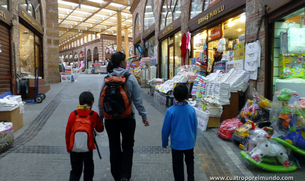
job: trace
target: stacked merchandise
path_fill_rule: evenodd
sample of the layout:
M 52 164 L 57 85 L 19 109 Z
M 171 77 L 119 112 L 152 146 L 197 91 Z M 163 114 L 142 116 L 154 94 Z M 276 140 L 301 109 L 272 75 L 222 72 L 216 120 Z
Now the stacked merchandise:
M 16 108 L 20 107 L 20 114 L 23 113 L 24 113 L 24 103 L 22 101 L 21 95 L 9 95 L 7 96 L 2 99 L 0 99 L 0 111 L 10 111 L 16 109 Z
M 242 70 L 238 70 L 230 69 L 233 71 L 229 78 L 227 80 L 228 83 L 230 83 L 230 86 L 231 92 L 236 92 L 241 91 L 245 92 L 249 84 L 248 83 L 249 79 L 250 81 L 250 77 L 249 72 Z
M 222 105 L 226 105 L 230 104 L 230 84 L 225 82 L 215 82 L 214 85 L 214 95 L 219 101 L 221 106 Z
M 219 70 L 223 73 L 227 72 L 226 71 L 226 62 L 228 61 L 224 60 L 221 60 L 223 61 L 214 62 L 213 68 L 213 72 L 217 72 L 215 71 Z
M 194 81 L 193 86 L 191 92 L 191 94 L 192 96 L 196 96 L 196 98 L 200 98 L 204 96 L 205 96 L 206 92 L 206 84 L 207 82 L 205 77 L 200 75 L 197 75 L 196 79 Z
M 223 109 L 221 105 L 220 106 L 220 102 L 217 98 L 209 97 L 205 97 L 205 98 L 201 100 L 206 106 L 206 108 L 209 112 L 210 113 L 210 117 L 220 117 L 223 111 Z

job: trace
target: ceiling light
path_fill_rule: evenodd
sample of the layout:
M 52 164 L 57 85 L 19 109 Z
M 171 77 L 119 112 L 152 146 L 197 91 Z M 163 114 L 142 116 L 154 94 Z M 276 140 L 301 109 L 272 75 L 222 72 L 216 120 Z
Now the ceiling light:
M 239 27 L 238 32 L 241 32 L 242 29 L 241 30 Z
M 70 6 L 75 5 L 77 6 L 78 4 L 70 2 L 62 1 L 63 0 L 58 0 L 58 4 L 59 4 L 72 5 Z
M 240 19 L 239 17 L 240 22 L 245 22 L 246 18 L 245 14 L 243 13 L 240 17 Z
M 86 15 L 90 13 L 82 11 L 76 10 L 74 12 L 82 14 L 86 14 Z
M 89 0 L 87 1 L 98 3 L 103 3 L 103 0 Z
M 100 9 L 95 7 L 94 6 L 84 5 L 82 3 L 82 8 L 93 9 L 93 10 L 96 9 Z
M 124 5 L 115 3 L 110 3 L 109 5 L 117 7 L 124 7 Z

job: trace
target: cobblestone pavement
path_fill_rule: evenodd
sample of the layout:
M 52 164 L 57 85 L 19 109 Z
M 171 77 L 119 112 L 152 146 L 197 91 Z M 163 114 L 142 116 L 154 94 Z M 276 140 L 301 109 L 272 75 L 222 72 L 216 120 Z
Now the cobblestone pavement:
M 0 153 L 0 181 L 65 181 L 69 179 L 70 163 L 69 156 L 65 149 L 65 129 L 69 114 L 71 111 L 75 110 L 78 104 L 78 97 L 81 92 L 89 90 L 93 93 L 96 99 L 92 109 L 97 111 L 97 100 L 101 85 L 104 75 L 82 75 L 76 76 L 76 82 L 51 84 L 51 89 L 46 95 L 46 99 L 40 104 L 25 104 L 24 126 L 15 133 L 15 141 L 13 146 L 5 152 Z M 148 89 L 143 88 L 143 103 L 147 110 L 151 126 L 144 127 L 140 117 L 136 115 L 137 125 L 136 127 L 132 181 L 169 181 L 174 180 L 173 178 L 170 149 L 165 149 L 161 148 L 161 129 L 166 108 L 154 100 L 152 96 L 148 94 Z M 209 129 L 205 132 L 198 131 L 198 135 L 195 150 L 195 179 L 200 181 L 209 180 L 211 176 L 294 176 L 294 180 L 304 180 L 304 169 L 300 169 L 291 173 L 272 173 L 264 171 L 246 162 L 240 155 L 240 149 L 231 142 L 220 139 L 216 133 L 216 129 Z M 99 159 L 96 151 L 94 151 L 95 173 L 94 180 L 101 181 L 113 181 L 110 171 L 108 143 L 107 132 L 102 132 L 97 138 L 103 159 Z M 305 166 L 304 158 L 299 156 L 298 158 L 302 168 Z

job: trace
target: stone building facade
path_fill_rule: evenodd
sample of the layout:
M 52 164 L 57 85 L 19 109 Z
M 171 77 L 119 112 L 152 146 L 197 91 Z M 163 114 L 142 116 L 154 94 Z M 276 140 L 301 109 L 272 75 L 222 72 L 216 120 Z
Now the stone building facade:
M 110 59 L 111 55 L 109 52 L 107 55 L 107 48 L 111 48 L 115 51 L 116 41 L 116 36 L 110 35 L 100 35 L 100 38 L 94 40 L 89 42 L 85 43 L 82 45 L 68 49 L 62 50 L 60 51 L 59 56 L 63 58 L 64 60 L 65 61 L 79 61 L 82 53 L 84 54 L 84 56 L 86 63 L 86 68 L 88 68 L 88 62 L 87 58 L 91 55 L 88 56 L 88 53 L 91 53 L 92 60 L 91 63 L 96 63 L 100 61 L 104 61 L 108 59 Z M 133 46 L 131 37 L 130 39 L 129 37 L 129 49 L 132 49 Z M 96 48 L 98 51 L 98 58 L 94 58 L 94 52 Z M 122 50 L 124 51 L 125 43 L 123 40 L 122 45 Z M 73 58 L 74 59 L 70 60 L 69 58 L 72 54 Z M 75 54 L 77 58 L 75 60 Z
M 3 63 L 8 65 L 9 72 L 12 79 L 8 84 L 4 83 L 1 87 L 5 87 L 0 92 L 12 91 L 12 93 L 16 93 L 16 88 L 12 85 L 16 85 L 16 75 L 20 75 L 26 72 L 30 75 L 34 76 L 35 67 L 40 67 L 39 75 L 44 79 L 46 83 L 54 83 L 60 81 L 58 64 L 59 50 L 58 21 L 58 5 L 57 1 L 51 0 L 35 0 L 27 2 L 28 1 L 9 0 L 3 1 L 0 7 L 0 23 L 6 27 L 8 31 L 5 36 L 9 37 L 9 52 L 0 52 L 9 54 L 10 59 Z M 6 70 L 0 70 L 4 79 L 11 80 L 6 74 Z M 23 35 L 34 38 L 31 42 L 25 42 Z M 25 71 L 23 63 L 26 63 L 32 65 L 28 67 L 31 71 Z M 35 7 L 34 9 L 27 11 L 27 6 Z M 26 46 L 29 44 L 36 48 L 30 48 Z M 22 41 L 27 44 L 23 47 Z M 28 61 L 23 59 L 27 56 Z M 32 55 L 24 55 L 26 54 L 30 54 Z M 23 57 L 20 56 L 22 53 Z M 6 31 L 5 27 L 4 31 Z

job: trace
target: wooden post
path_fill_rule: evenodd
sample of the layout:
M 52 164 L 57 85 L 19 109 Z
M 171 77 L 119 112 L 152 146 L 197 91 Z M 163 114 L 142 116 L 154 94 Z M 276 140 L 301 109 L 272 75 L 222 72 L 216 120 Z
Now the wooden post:
M 122 50 L 121 46 L 122 48 L 122 37 L 121 30 L 122 32 L 121 25 L 121 11 L 119 11 L 121 10 L 117 11 L 117 51 L 121 51 Z
M 125 53 L 126 57 L 129 57 L 129 42 L 128 33 L 128 29 L 129 28 L 125 27 L 124 39 L 125 45 Z

